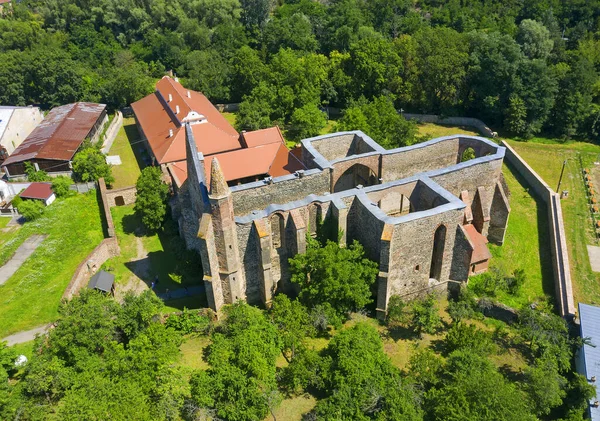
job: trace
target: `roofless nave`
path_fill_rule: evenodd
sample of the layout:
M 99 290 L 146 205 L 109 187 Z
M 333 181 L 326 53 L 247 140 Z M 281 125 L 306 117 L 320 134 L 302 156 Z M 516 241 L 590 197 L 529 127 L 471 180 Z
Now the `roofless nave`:
M 268 305 L 276 289 L 289 287 L 288 257 L 306 251 L 306 234 L 315 235 L 319 222 L 331 223 L 342 232 L 341 244 L 357 240 L 362 243 L 370 258 L 379 262 L 377 293 L 377 311 L 380 316 L 385 314 L 389 297 L 396 294 L 406 297 L 449 285 L 449 281 L 466 281 L 469 275 L 486 269 L 490 255 L 486 245 L 487 240 L 502 244 L 510 210 L 508 192 L 501 170 L 505 149 L 484 138 L 469 136 L 444 137 L 404 148 L 386 150 L 360 131 L 338 133 L 302 140 L 301 157 L 306 170 L 229 187 L 217 158 L 211 158 L 210 174 L 205 173 L 204 155 L 198 152 L 192 124 L 186 124 L 187 180 L 181 189 L 176 213 L 181 233 L 189 247 L 198 250 L 202 259 L 205 284 L 210 307 L 217 311 L 222 305 L 240 300 Z M 474 150 L 476 158 L 461 163 L 462 154 L 468 147 Z

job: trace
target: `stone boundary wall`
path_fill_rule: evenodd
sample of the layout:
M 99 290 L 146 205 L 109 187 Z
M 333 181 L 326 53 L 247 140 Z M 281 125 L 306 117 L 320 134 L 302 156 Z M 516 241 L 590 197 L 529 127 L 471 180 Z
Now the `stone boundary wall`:
M 116 237 L 112 237 L 103 240 L 78 266 L 68 286 L 63 294 L 62 299 L 68 300 L 89 282 L 90 277 L 100 268 L 102 264 L 112 257 L 118 256 L 120 251 Z
M 402 115 L 408 120 L 415 120 L 422 123 L 429 123 L 446 125 L 469 126 L 474 127 L 479 130 L 480 133 L 488 137 L 496 137 L 496 134 L 483 122 L 475 118 L 465 117 L 441 117 L 437 115 L 403 113 Z
M 551 189 L 548 185 L 517 153 L 507 142 L 501 140 L 501 145 L 506 148 L 506 152 L 505 156 L 507 160 L 527 182 L 533 190 L 547 205 L 548 209 L 549 229 L 551 240 L 551 247 L 552 261 L 555 283 L 555 292 L 560 315 L 566 318 L 571 319 L 575 316 L 576 310 L 573 297 L 571 276 L 569 259 L 561 205 L 559 195 Z
M 110 125 L 107 129 L 104 135 L 103 140 L 102 153 L 107 154 L 109 151 L 119 131 L 123 124 L 123 115 L 121 111 L 117 111 L 113 120 Z
M 116 206 L 120 206 L 134 204 L 136 199 L 136 195 L 137 191 L 135 186 L 126 187 L 117 189 L 106 190 L 105 195 L 106 200 L 109 208 Z M 121 197 L 123 201 L 122 203 L 117 203 L 116 198 Z
M 100 178 L 98 181 L 99 188 L 102 205 L 102 210 L 104 214 L 107 225 L 107 233 L 109 238 L 115 238 L 116 236 L 113 219 L 112 220 L 112 215 L 110 211 L 110 207 L 108 204 L 107 194 L 107 190 L 105 182 L 103 178 Z
M 238 112 L 240 103 L 230 103 L 228 104 L 215 104 L 215 106 L 219 112 Z

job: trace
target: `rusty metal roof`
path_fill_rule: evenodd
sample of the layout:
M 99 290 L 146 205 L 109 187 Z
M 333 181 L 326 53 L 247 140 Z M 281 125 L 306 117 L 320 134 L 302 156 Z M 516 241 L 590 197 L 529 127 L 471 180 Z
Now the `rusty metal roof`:
M 96 123 L 107 106 L 103 104 L 99 104 L 79 102 L 53 108 L 44 119 L 4 162 L 3 165 L 29 160 L 34 158 L 67 161 L 71 159 Z

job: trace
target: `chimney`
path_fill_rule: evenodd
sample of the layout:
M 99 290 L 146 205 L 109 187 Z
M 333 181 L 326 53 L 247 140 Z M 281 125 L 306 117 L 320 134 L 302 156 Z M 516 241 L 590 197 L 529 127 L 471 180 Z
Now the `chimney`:
M 596 382 L 596 376 L 592 376 L 590 380 L 592 381 L 590 382 Z
M 169 137 L 173 137 L 173 129 L 169 129 Z
M 187 92 L 187 97 L 190 98 L 191 98 L 191 94 L 189 90 Z
M 179 114 L 180 113 L 180 109 L 179 105 L 176 105 L 176 114 Z
M 168 97 L 168 102 L 172 102 L 173 98 L 172 99 L 172 94 L 169 94 Z

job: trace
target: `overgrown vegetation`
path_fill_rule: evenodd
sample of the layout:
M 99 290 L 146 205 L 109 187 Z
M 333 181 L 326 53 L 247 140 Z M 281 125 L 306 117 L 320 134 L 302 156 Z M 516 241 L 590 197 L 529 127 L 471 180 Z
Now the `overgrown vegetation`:
M 73 159 L 73 174 L 76 180 L 84 182 L 94 182 L 103 177 L 107 185 L 110 185 L 114 180 L 112 173 L 111 166 L 106 161 L 106 157 L 100 150 L 101 145 L 97 143 L 93 145 L 90 141 L 86 140 L 75 155 Z

